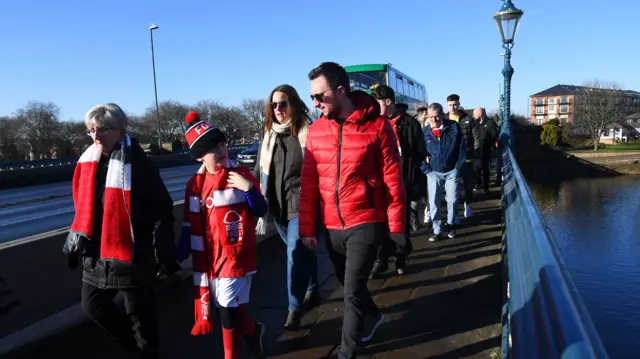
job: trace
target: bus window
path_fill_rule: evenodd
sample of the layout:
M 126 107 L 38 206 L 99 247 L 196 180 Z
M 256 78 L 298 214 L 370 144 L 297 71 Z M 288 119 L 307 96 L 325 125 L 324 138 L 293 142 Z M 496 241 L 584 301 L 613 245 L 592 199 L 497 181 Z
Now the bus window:
M 401 75 L 397 74 L 396 73 L 395 78 L 396 88 L 394 89 L 396 93 L 397 94 L 401 95 L 405 94 L 404 89 L 403 79 Z
M 352 90 L 369 90 L 372 85 L 379 84 L 386 84 L 386 76 L 384 71 L 367 71 L 365 72 L 360 72 L 348 73 Z

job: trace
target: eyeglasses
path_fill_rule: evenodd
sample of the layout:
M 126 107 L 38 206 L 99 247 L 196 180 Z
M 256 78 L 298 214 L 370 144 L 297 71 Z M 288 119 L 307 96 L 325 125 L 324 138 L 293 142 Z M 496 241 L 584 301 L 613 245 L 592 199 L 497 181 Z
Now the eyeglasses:
M 104 133 L 111 131 L 116 129 L 112 127 L 108 127 L 104 126 L 106 127 L 95 127 L 88 130 L 87 134 L 90 136 L 95 136 L 97 132 Z
M 324 96 L 324 94 L 328 91 L 332 89 L 328 89 L 320 93 L 316 94 L 311 94 L 310 97 L 312 101 L 316 100 L 319 102 L 323 102 Z
M 284 109 L 286 109 L 288 106 L 288 102 L 286 101 L 281 101 L 277 102 L 271 102 L 271 108 L 274 110 L 278 108 L 278 106 L 280 106 Z

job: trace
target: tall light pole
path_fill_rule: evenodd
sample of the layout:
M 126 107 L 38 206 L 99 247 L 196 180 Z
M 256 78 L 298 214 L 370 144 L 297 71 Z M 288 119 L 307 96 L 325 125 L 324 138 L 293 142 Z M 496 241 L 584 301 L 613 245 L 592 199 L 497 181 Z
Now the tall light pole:
M 503 104 L 502 108 L 503 116 L 502 115 L 503 122 L 500 133 L 499 141 L 502 151 L 508 146 L 513 150 L 512 126 L 510 112 L 511 83 L 511 79 L 514 72 L 510 62 L 511 54 L 511 49 L 514 44 L 514 38 L 522 16 L 523 12 L 515 7 L 511 0 L 504 0 L 502 7 L 493 17 L 497 24 L 503 43 L 503 48 L 505 49 L 504 60 L 504 67 L 502 71 L 504 78 Z
M 154 44 L 153 37 L 153 30 L 158 29 L 158 25 L 153 24 L 149 27 L 150 33 L 151 44 L 152 60 L 153 73 L 154 85 L 155 100 L 156 110 L 156 121 L 157 127 L 158 143 L 160 154 L 162 154 L 162 144 L 160 128 L 159 115 L 159 109 L 157 93 L 156 75 L 155 68 Z

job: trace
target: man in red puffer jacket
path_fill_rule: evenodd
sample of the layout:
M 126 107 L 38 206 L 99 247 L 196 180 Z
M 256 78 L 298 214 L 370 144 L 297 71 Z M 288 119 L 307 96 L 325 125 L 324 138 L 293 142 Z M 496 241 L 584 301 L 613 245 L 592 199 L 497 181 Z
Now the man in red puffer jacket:
M 405 211 L 406 195 L 402 177 L 397 138 L 388 120 L 380 115 L 380 107 L 376 100 L 364 92 L 359 91 L 351 92 L 346 70 L 336 63 L 326 62 L 311 71 L 309 75 L 311 82 L 311 96 L 315 107 L 322 111 L 322 116 L 309 127 L 302 170 L 299 223 L 299 233 L 306 245 L 313 248 L 317 247 L 315 227 L 318 209 L 330 234 L 329 252 L 338 279 L 344 288 L 344 313 L 340 359 L 355 358 L 357 344 L 370 340 L 384 318 L 370 296 L 367 287 L 367 281 L 377 255 L 378 245 L 389 236 L 401 246 L 406 245 L 405 224 Z

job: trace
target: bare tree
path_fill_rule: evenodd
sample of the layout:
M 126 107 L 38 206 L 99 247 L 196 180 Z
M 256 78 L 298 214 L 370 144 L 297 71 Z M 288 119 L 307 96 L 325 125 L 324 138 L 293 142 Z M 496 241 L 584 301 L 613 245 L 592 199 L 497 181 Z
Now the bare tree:
M 266 102 L 262 99 L 244 99 L 241 106 L 243 115 L 247 120 L 250 125 L 258 132 L 264 127 L 265 119 L 265 106 Z
M 137 139 L 141 143 L 148 143 L 152 141 L 152 139 L 156 137 L 155 126 L 155 117 L 152 122 L 150 119 L 146 120 L 143 116 L 138 116 L 128 113 L 127 114 L 128 122 L 127 127 L 127 131 L 129 135 Z
M 60 123 L 60 129 L 58 138 L 56 140 L 56 146 L 58 157 L 69 157 L 80 156 L 92 142 L 91 137 L 87 134 L 87 130 L 83 121 L 65 121 Z
M 19 149 L 19 141 L 18 132 L 21 124 L 15 118 L 5 117 L 0 117 L 0 162 L 6 162 L 17 161 L 23 159 Z
M 15 116 L 21 124 L 19 134 L 29 145 L 34 159 L 47 158 L 51 158 L 54 152 L 54 142 L 58 137 L 60 125 L 59 122 L 59 109 L 53 102 L 41 102 L 33 101 L 28 103 L 25 107 L 20 109 L 16 112 Z
M 233 143 L 242 137 L 241 134 L 240 125 L 246 121 L 240 108 L 234 107 L 224 107 L 217 112 L 213 114 L 212 123 L 223 131 L 230 143 Z
M 186 129 L 186 124 L 185 119 L 187 114 L 190 110 L 190 107 L 177 101 L 168 100 L 159 103 L 159 114 L 160 132 L 163 142 L 171 142 L 182 137 Z M 155 106 L 150 106 L 141 117 L 141 121 L 145 125 L 139 124 L 137 130 L 141 130 L 145 134 L 151 135 L 155 139 L 157 139 L 157 129 L 156 110 Z M 148 132 L 149 127 L 153 131 Z
M 621 119 L 632 111 L 631 103 L 628 93 L 620 88 L 618 84 L 608 81 L 595 80 L 587 83 L 577 91 L 574 98 L 575 103 L 574 107 L 575 111 L 575 125 L 588 134 L 592 139 L 594 146 L 594 151 L 598 151 L 599 141 L 607 126 Z
M 200 115 L 202 119 L 211 122 L 211 124 L 221 129 L 225 134 L 230 142 L 233 143 L 241 137 L 241 125 L 247 122 L 247 120 L 240 108 L 234 107 L 227 107 L 216 101 L 208 100 L 200 100 L 194 108 Z

